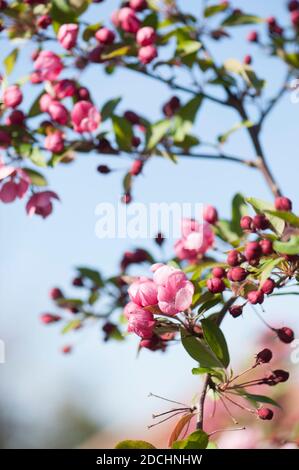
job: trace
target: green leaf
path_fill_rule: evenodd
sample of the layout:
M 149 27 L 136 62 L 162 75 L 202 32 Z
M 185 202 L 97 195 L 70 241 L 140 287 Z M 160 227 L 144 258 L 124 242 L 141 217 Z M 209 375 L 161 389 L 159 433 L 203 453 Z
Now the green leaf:
M 272 211 L 266 210 L 265 213 L 279 218 L 283 220 L 293 226 L 299 228 L 299 217 L 294 214 L 290 212 L 280 211 Z
M 205 340 L 225 368 L 227 368 L 230 362 L 229 352 L 227 345 L 226 340 L 222 331 L 215 322 L 208 319 L 202 319 L 201 323 Z
M 109 60 L 118 57 L 123 56 L 128 54 L 131 49 L 131 47 L 129 46 L 123 46 L 119 47 L 119 45 L 115 45 L 110 52 L 109 52 L 105 54 L 101 54 L 101 58 L 104 60 Z
M 180 108 L 175 117 L 174 132 L 174 140 L 177 144 L 177 142 L 183 142 L 185 138 L 190 132 L 194 123 L 199 108 L 202 102 L 202 97 L 203 96 L 199 95 L 192 99 L 186 104 Z
M 40 99 L 41 97 L 44 93 L 44 91 L 40 93 L 34 101 L 31 106 L 28 113 L 28 117 L 31 118 L 36 116 L 40 114 L 41 114 L 40 105 Z
M 235 26 L 246 25 L 262 23 L 264 20 L 258 16 L 246 14 L 235 12 L 234 12 L 226 18 L 222 23 L 222 26 Z
M 201 430 L 197 430 L 189 435 L 186 439 L 182 440 L 176 441 L 173 443 L 172 448 L 177 449 L 206 449 L 209 441 L 209 436 L 205 432 Z
M 262 395 L 258 395 L 249 393 L 243 389 L 236 389 L 239 395 L 240 395 L 247 399 L 254 404 L 263 403 L 269 404 L 279 408 L 282 408 L 276 401 L 269 397 Z
M 226 220 L 219 220 L 215 229 L 216 234 L 223 240 L 229 243 L 229 244 L 236 245 L 239 243 L 239 234 L 237 233 L 232 229 L 231 222 Z
M 260 285 L 264 285 L 262 284 L 268 279 L 271 274 L 273 270 L 283 259 L 283 258 L 278 257 L 280 258 L 271 259 L 266 261 L 263 265 L 262 271 L 260 279 Z
M 282 253 L 290 255 L 295 255 L 299 254 L 299 235 L 292 235 L 289 240 L 289 241 L 285 242 L 279 241 L 274 241 L 273 246 L 274 250 L 280 253 Z
M 248 128 L 254 126 L 254 125 L 251 121 L 247 120 L 245 120 L 236 124 L 228 131 L 224 134 L 223 134 L 218 137 L 218 141 L 221 143 L 225 143 L 231 135 L 240 129 L 244 128 Z
M 150 126 L 149 131 L 147 147 L 148 151 L 154 149 L 159 142 L 163 139 L 168 132 L 172 124 L 170 120 L 166 119 L 164 120 L 158 121 L 158 122 Z
M 133 133 L 131 124 L 129 123 L 127 119 L 123 118 L 124 117 L 113 116 L 112 120 L 116 141 L 120 149 L 129 151 L 132 147 L 132 141 Z
M 196 53 L 202 46 L 202 44 L 198 41 L 187 39 L 185 40 L 179 41 L 177 47 L 177 53 L 181 56 L 185 56 Z
M 263 213 L 267 211 L 268 211 L 268 218 L 273 228 L 276 232 L 278 235 L 282 235 L 285 225 L 284 221 L 280 218 L 276 216 L 269 214 L 269 211 L 273 211 L 275 209 L 274 208 L 273 204 L 263 201 L 262 200 L 250 197 L 251 198 L 246 198 L 246 202 L 248 202 L 254 209 L 257 213 Z
M 19 49 L 15 47 L 3 61 L 5 69 L 6 75 L 10 75 L 11 74 L 13 70 L 19 54 Z
M 225 61 L 224 66 L 225 70 L 229 72 L 234 73 L 242 77 L 247 84 L 247 85 L 251 86 L 256 89 L 261 89 L 264 85 L 264 81 L 257 78 L 256 74 L 255 73 L 251 67 L 235 59 L 229 59 Z
M 295 52 L 287 52 L 282 49 L 278 49 L 277 51 L 277 55 L 283 59 L 286 63 L 297 69 L 299 68 L 299 54 Z
M 50 14 L 52 19 L 54 23 L 60 24 L 77 22 L 77 18 L 86 10 L 91 2 L 91 0 L 52 0 L 51 10 Z
M 64 334 L 68 333 L 73 330 L 77 328 L 81 325 L 81 321 L 77 319 L 73 320 L 72 320 L 65 325 L 62 330 L 61 333 Z
M 222 300 L 221 296 L 219 294 L 219 296 L 208 301 L 203 303 L 199 308 L 197 314 L 198 315 L 200 315 L 206 312 L 220 303 Z
M 197 368 L 193 368 L 192 370 L 192 374 L 195 375 L 199 375 L 208 374 L 215 377 L 221 381 L 222 383 L 224 378 L 222 371 L 210 368 L 207 368 L 199 367 Z
M 221 13 L 228 9 L 228 7 L 229 5 L 223 2 L 224 3 L 222 3 L 215 5 L 211 5 L 205 8 L 204 13 L 204 17 L 208 18 L 209 17 L 213 16 L 216 14 Z
M 126 440 L 119 442 L 115 447 L 115 449 L 155 449 L 156 447 L 151 444 L 151 443 L 141 440 Z
M 240 226 L 240 221 L 243 216 L 247 215 L 248 211 L 248 210 L 245 199 L 243 195 L 239 193 L 237 193 L 234 197 L 232 201 L 232 215 L 231 228 L 233 232 L 237 234 L 241 237 L 243 234 L 243 232 Z
M 181 335 L 182 345 L 189 355 L 203 367 L 213 368 L 214 367 L 221 367 L 223 363 L 221 363 L 210 349 L 203 341 L 187 332 L 185 329 L 181 328 Z
M 103 281 L 101 276 L 99 272 L 95 270 L 85 267 L 80 267 L 76 268 L 81 277 L 86 278 L 90 280 L 98 287 L 103 287 Z
M 88 41 L 92 38 L 93 38 L 96 32 L 101 28 L 102 24 L 102 23 L 99 22 L 94 24 L 89 25 L 85 28 L 83 33 L 82 36 L 83 40 L 87 42 Z
M 116 108 L 120 102 L 122 98 L 121 97 L 117 97 L 106 102 L 103 106 L 101 110 L 102 121 L 104 121 L 111 117 L 113 115 Z
M 31 183 L 36 186 L 43 187 L 48 185 L 48 183 L 45 177 L 40 173 L 32 169 L 28 168 L 23 168 L 23 169 L 30 178 L 31 179 Z
M 36 165 L 40 167 L 45 167 L 47 166 L 45 157 L 41 150 L 37 147 L 34 147 L 31 152 L 29 156 L 29 159 Z

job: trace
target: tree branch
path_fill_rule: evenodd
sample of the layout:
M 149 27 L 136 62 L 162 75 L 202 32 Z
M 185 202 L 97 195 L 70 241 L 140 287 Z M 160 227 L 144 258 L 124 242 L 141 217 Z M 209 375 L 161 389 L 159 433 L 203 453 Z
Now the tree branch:
M 284 81 L 278 92 L 269 102 L 267 107 L 262 111 L 260 119 L 258 123 L 258 126 L 260 129 L 265 119 L 275 106 L 280 100 L 283 96 L 287 90 L 287 87 L 288 81 L 290 77 L 290 72 L 289 70 Z
M 192 89 L 184 86 L 177 83 L 172 79 L 166 79 L 147 70 L 142 68 L 136 68 L 125 66 L 128 69 L 136 72 L 153 79 L 162 83 L 168 86 L 173 89 L 185 92 L 194 95 L 192 96 L 197 96 L 201 95 L 202 97 L 207 99 L 215 103 L 220 104 L 225 106 L 229 106 L 228 102 L 204 92 L 196 90 L 192 90 Z

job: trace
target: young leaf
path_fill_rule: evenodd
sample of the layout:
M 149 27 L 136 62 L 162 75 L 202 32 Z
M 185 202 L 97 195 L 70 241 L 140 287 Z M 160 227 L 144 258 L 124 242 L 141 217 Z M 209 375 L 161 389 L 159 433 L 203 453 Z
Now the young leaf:
M 76 319 L 74 320 L 72 320 L 65 325 L 62 330 L 61 333 L 64 334 L 68 333 L 73 330 L 77 328 L 81 325 L 81 321 Z
M 33 185 L 41 187 L 49 185 L 45 177 L 40 173 L 32 169 L 28 168 L 23 168 L 23 169 L 30 178 Z
M 172 124 L 170 120 L 166 119 L 158 122 L 152 125 L 149 130 L 149 134 L 147 146 L 148 150 L 150 150 L 154 149 L 159 142 L 163 139 L 168 132 Z
M 280 258 L 271 259 L 264 263 L 260 279 L 260 285 L 261 285 L 268 279 L 272 272 L 275 267 L 282 261 L 283 261 L 283 258 L 279 257 Z
M 193 413 L 189 413 L 184 415 L 178 420 L 169 438 L 168 445 L 171 448 L 173 444 L 177 440 L 184 429 L 185 427 L 190 421 L 194 416 L 194 414 Z
M 131 124 L 125 118 L 116 116 L 113 116 L 112 120 L 113 124 L 113 127 L 117 143 L 120 149 L 125 150 L 130 150 L 132 147 L 132 141 L 133 133 Z
M 205 432 L 201 430 L 197 430 L 189 435 L 186 439 L 174 442 L 172 448 L 175 449 L 204 449 L 207 447 L 209 440 L 209 436 Z
M 203 329 L 204 337 L 207 343 L 225 368 L 229 366 L 230 360 L 227 344 L 226 340 L 222 331 L 216 324 L 216 323 L 208 319 L 203 319 L 201 323 Z
M 202 97 L 199 95 L 191 100 L 178 111 L 175 118 L 174 131 L 174 140 L 176 143 L 184 141 L 185 137 L 189 134 L 191 130 L 197 114 L 199 108 L 202 102 Z
M 208 18 L 216 14 L 220 13 L 224 11 L 228 8 L 228 4 L 227 4 L 224 2 L 216 5 L 211 5 L 205 8 L 204 13 L 204 17 Z
M 120 102 L 121 101 L 121 97 L 117 97 L 119 98 L 115 98 L 108 101 L 104 104 L 101 110 L 102 121 L 104 121 L 113 115 L 115 110 L 117 106 Z
M 275 217 L 277 217 L 283 220 L 293 226 L 299 228 L 299 217 L 292 213 L 291 212 L 266 210 L 265 213 Z
M 292 235 L 289 241 L 285 242 L 279 241 L 278 240 L 273 243 L 273 247 L 275 251 L 286 254 L 291 255 L 295 255 L 299 254 L 299 236 L 297 235 Z
M 231 227 L 233 231 L 234 232 L 240 236 L 242 236 L 243 232 L 240 226 L 240 221 L 243 216 L 247 215 L 248 211 L 244 196 L 242 194 L 238 193 L 234 196 L 234 197 L 232 201 L 232 216 Z
M 152 444 L 142 440 L 126 440 L 119 442 L 115 447 L 115 449 L 155 449 L 156 447 L 152 445 Z
M 98 287 L 102 287 L 103 285 L 103 281 L 99 272 L 95 270 L 89 268 L 83 267 L 80 267 L 76 268 L 80 275 L 82 277 L 86 278 L 90 280 Z
M 255 124 L 248 120 L 244 120 L 236 124 L 229 130 L 224 134 L 223 134 L 218 137 L 218 141 L 221 143 L 225 143 L 232 134 L 239 130 L 239 129 L 252 127 Z
M 276 401 L 269 397 L 263 395 L 259 395 L 248 393 L 249 392 L 242 390 L 244 389 L 237 389 L 238 393 L 242 396 L 247 399 L 251 402 L 255 404 L 264 403 L 268 404 L 281 408 L 281 407 Z
M 195 375 L 199 375 L 208 374 L 215 377 L 222 382 L 223 382 L 224 378 L 225 378 L 221 370 L 218 370 L 210 368 L 199 367 L 197 368 L 193 368 L 192 370 L 192 374 Z
M 3 61 L 5 69 L 6 75 L 10 75 L 11 74 L 13 70 L 18 57 L 19 51 L 19 49 L 15 48 L 10 53 Z
M 234 12 L 226 18 L 222 23 L 222 26 L 236 26 L 254 24 L 260 23 L 264 21 L 263 19 L 254 15 L 245 14 L 237 12 Z
M 217 358 L 207 345 L 201 340 L 192 335 L 184 329 L 182 327 L 181 331 L 181 335 L 182 345 L 189 355 L 203 367 L 213 368 L 214 367 L 221 367 L 222 364 Z

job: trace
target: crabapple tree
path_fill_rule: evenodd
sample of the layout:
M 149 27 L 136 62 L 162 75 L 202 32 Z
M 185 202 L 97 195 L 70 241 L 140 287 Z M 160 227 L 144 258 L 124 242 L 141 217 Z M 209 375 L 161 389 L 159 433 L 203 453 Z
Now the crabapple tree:
M 235 406 L 263 421 L 273 419 L 277 405 L 267 391 L 290 378 L 286 370 L 265 370 L 264 365 L 272 362 L 272 352 L 268 347 L 258 351 L 248 371 L 232 372 L 229 349 L 220 325 L 229 314 L 235 319 L 254 307 L 262 317 L 264 298 L 289 293 L 288 286 L 296 288 L 299 276 L 299 217 L 292 212 L 292 202 L 284 195 L 270 168 L 270 160 L 263 150 L 262 139 L 263 124 L 284 94 L 289 92 L 299 70 L 299 2 L 294 0 L 287 3 L 281 0 L 288 12 L 285 24 L 273 16 L 268 18 L 232 7 L 229 1 L 201 1 L 196 14 L 187 12 L 188 3 L 171 0 L 134 0 L 119 2 L 119 8 L 106 17 L 101 14 L 101 0 L 36 0 L 10 1 L 0 0 L 1 39 L 7 50 L 1 75 L 0 132 L 0 202 L 6 205 L 21 199 L 29 216 L 49 217 L 59 197 L 59 190 L 53 191 L 43 173 L 43 168 L 67 166 L 78 154 L 92 154 L 131 157 L 131 163 L 123 177 L 123 204 L 129 204 L 133 198 L 134 182 L 151 159 L 159 157 L 175 162 L 188 155 L 199 162 L 207 158 L 216 166 L 219 161 L 237 164 L 241 170 L 261 173 L 269 190 L 269 202 L 238 194 L 233 197 L 231 220 L 224 220 L 213 206 L 205 206 L 202 221 L 183 219 L 180 239 L 175 243 L 172 260 L 162 263 L 141 247 L 124 253 L 116 276 L 106 278 L 96 269 L 79 267 L 72 283 L 83 294 L 71 299 L 57 286 L 49 292 L 55 306 L 55 313 L 42 313 L 42 323 L 62 325 L 63 333 L 84 327 L 91 320 L 101 324 L 104 341 L 123 340 L 128 332 L 139 336 L 139 349 L 147 349 L 156 354 L 166 351 L 171 341 L 181 341 L 185 351 L 195 361 L 192 373 L 203 378 L 201 391 L 195 404 L 171 409 L 165 416 L 181 415 L 169 438 L 169 447 L 181 449 L 200 449 L 208 447 L 211 436 L 205 430 L 205 401 L 210 389 L 222 407 Z M 121 110 L 120 98 L 112 97 L 106 104 L 93 100 L 91 84 L 84 81 L 84 73 L 91 65 L 103 69 L 108 75 L 117 74 L 119 69 L 160 82 L 169 90 L 169 98 L 161 103 L 161 119 L 155 121 L 130 109 Z M 206 102 L 234 112 L 239 123 L 208 144 L 192 130 L 199 110 L 204 115 Z M 271 97 L 268 90 L 274 90 L 254 69 L 254 50 L 277 60 L 284 77 L 280 86 Z M 242 61 L 229 57 L 223 61 L 218 58 L 217 45 L 236 34 L 245 35 L 243 25 L 252 28 L 247 34 L 248 50 Z M 225 145 L 232 134 L 241 129 L 247 134 L 253 150 L 251 159 L 226 153 Z M 270 325 L 263 322 L 277 340 L 285 344 L 292 343 L 295 335 L 289 326 Z M 30 73 L 12 80 L 14 65 L 23 55 L 30 65 Z M 149 277 L 137 277 L 130 274 L 131 265 L 148 264 Z M 116 447 L 153 448 L 151 444 L 140 441 L 124 441 Z M 98 302 L 100 295 L 109 298 L 108 312 L 99 312 Z M 107 178 L 113 168 L 101 162 L 96 170 Z M 158 233 L 155 241 L 158 246 L 163 246 L 163 234 Z M 30 57 L 24 43 L 36 45 Z M 35 96 L 30 106 L 25 105 L 25 96 Z M 188 434 L 190 421 L 196 422 L 196 430 Z M 62 352 L 71 353 L 71 345 L 66 345 Z

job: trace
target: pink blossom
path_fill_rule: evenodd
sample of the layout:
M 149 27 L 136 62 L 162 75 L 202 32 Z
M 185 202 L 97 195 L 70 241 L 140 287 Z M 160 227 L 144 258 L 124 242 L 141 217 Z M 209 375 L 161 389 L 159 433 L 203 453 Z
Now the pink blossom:
M 60 26 L 57 36 L 57 38 L 62 47 L 68 50 L 72 49 L 76 44 L 79 30 L 79 26 L 76 24 L 69 23 L 71 24 L 64 24 Z
M 76 103 L 71 113 L 71 117 L 74 128 L 74 130 L 80 133 L 86 132 L 90 132 L 95 131 L 98 127 L 101 120 L 101 116 L 99 112 L 95 106 L 91 102 L 82 100 Z
M 140 48 L 138 53 L 138 57 L 141 63 L 146 64 L 147 64 L 153 61 L 157 56 L 158 55 L 156 47 L 152 45 L 148 45 Z
M 62 62 L 59 56 L 51 51 L 41 51 L 38 56 L 34 63 L 34 68 L 40 80 L 42 81 L 46 80 L 53 81 L 57 79 L 63 68 Z
M 45 138 L 45 148 L 50 151 L 55 153 L 59 153 L 63 151 L 64 147 L 64 138 L 63 134 L 60 130 L 56 130 Z
M 155 42 L 156 38 L 156 33 L 153 27 L 148 26 L 142 28 L 138 30 L 136 37 L 136 41 L 138 45 L 142 46 L 146 46 L 151 45 Z
M 68 112 L 64 105 L 63 105 L 58 101 L 53 100 L 50 104 L 48 108 L 48 112 L 52 119 L 56 122 L 61 125 L 66 125 L 68 121 Z
M 5 89 L 5 90 L 3 94 L 3 101 L 6 108 L 16 108 L 22 101 L 23 100 L 23 96 L 19 86 L 15 85 L 12 85 Z
M 60 100 L 65 98 L 74 96 L 76 92 L 76 88 L 75 84 L 73 80 L 65 79 L 59 81 L 55 84 L 53 88 L 54 94 L 56 99 Z
M 119 15 L 120 10 L 116 10 L 112 12 L 111 16 L 111 20 L 114 26 L 117 28 L 120 26 L 120 22 Z
M 5 203 L 9 203 L 14 201 L 17 197 L 21 199 L 26 193 L 28 189 L 31 182 L 30 178 L 24 170 L 20 168 L 16 168 L 11 166 L 5 165 L 0 161 L 0 181 L 1 181 L 7 178 L 11 179 L 3 184 L 0 190 L 0 200 Z
M 127 303 L 125 307 L 123 312 L 125 317 L 128 319 L 129 319 L 130 315 L 135 313 L 136 311 L 140 309 L 140 307 L 133 302 L 132 301 L 128 303 Z
M 141 277 L 138 281 L 133 282 L 128 289 L 128 293 L 132 301 L 136 304 L 142 307 L 146 307 L 158 304 L 157 303 L 157 287 L 155 283 L 151 280 L 145 277 Z
M 131 8 L 127 7 L 124 7 L 119 10 L 118 15 L 118 20 L 122 29 L 126 32 L 136 34 L 140 27 L 140 21 L 137 17 L 135 13 Z
M 133 313 L 129 315 L 128 326 L 128 332 L 133 332 L 142 338 L 147 339 L 151 338 L 153 334 L 153 330 L 155 326 L 155 321 L 152 313 L 137 306 Z
M 213 245 L 214 241 L 214 234 L 211 229 L 209 224 L 205 222 L 201 224 L 192 219 L 183 219 L 182 224 L 182 238 L 176 242 L 175 247 L 174 246 L 176 255 L 179 259 L 186 260 L 190 262 L 194 262 L 200 257 Z
M 101 28 L 95 33 L 95 38 L 102 44 L 109 45 L 113 43 L 115 39 L 115 33 L 111 30 L 105 27 Z
M 181 271 L 177 270 L 177 272 L 173 272 L 166 280 L 163 285 L 158 285 L 158 303 L 160 310 L 164 313 L 168 315 L 175 315 L 180 312 L 184 311 L 189 308 L 192 303 L 192 299 L 194 292 L 194 287 L 192 283 L 188 280 L 185 274 Z
M 54 100 L 52 96 L 50 94 L 46 93 L 42 95 L 39 101 L 39 106 L 41 111 L 44 112 L 48 112 L 49 107 L 50 105 Z
M 154 273 L 153 278 L 154 282 L 159 286 L 160 285 L 165 285 L 170 275 L 174 273 L 182 272 L 180 270 L 171 266 L 160 263 L 155 263 L 157 264 L 152 265 L 151 269 Z
M 9 203 L 14 202 L 14 201 L 17 197 L 18 191 L 18 187 L 16 183 L 12 180 L 3 184 L 0 191 L 0 200 L 4 203 Z
M 40 215 L 41 217 L 45 218 L 52 213 L 53 208 L 52 199 L 60 200 L 58 196 L 55 192 L 51 191 L 44 191 L 42 192 L 36 193 L 32 196 L 30 198 L 26 206 L 26 210 L 29 216 L 31 216 L 34 214 Z

